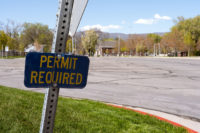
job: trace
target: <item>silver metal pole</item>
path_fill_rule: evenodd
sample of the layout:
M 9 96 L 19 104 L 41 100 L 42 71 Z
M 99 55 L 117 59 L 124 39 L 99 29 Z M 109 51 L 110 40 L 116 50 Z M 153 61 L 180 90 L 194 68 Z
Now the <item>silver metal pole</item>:
M 61 54 L 65 53 L 67 38 L 68 40 L 69 29 L 70 25 L 71 17 L 73 6 L 74 0 L 60 0 L 59 12 L 58 16 L 57 21 L 56 31 L 54 36 L 54 40 L 52 44 L 52 53 L 58 53 L 59 55 L 58 57 L 62 57 L 60 56 Z M 42 117 L 40 127 L 40 133 L 53 133 L 54 123 L 56 113 L 57 103 L 59 95 L 59 91 L 60 89 L 58 88 L 56 82 L 54 85 L 47 89 L 47 92 L 46 92 L 44 101 Z

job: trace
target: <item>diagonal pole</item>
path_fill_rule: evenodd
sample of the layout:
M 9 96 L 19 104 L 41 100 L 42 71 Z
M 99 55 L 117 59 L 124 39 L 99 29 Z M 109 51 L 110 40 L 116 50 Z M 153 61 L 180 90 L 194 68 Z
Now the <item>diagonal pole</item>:
M 75 0 L 60 0 L 59 7 L 59 12 L 57 20 L 56 30 L 54 36 L 54 40 L 52 44 L 52 53 L 56 53 L 58 54 L 58 58 L 61 57 L 60 55 L 65 53 L 66 45 L 66 44 L 68 37 L 70 25 L 71 17 L 74 1 Z M 47 89 L 45 96 L 43 108 L 42 117 L 40 127 L 40 133 L 53 133 L 54 123 L 55 119 L 56 111 L 60 88 L 59 87 L 58 88 L 56 83 L 53 84 L 53 85 L 48 88 Z

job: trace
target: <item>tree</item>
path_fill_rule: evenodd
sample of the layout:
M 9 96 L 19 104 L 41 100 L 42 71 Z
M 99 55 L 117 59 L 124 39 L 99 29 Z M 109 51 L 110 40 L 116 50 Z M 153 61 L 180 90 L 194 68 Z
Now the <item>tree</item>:
M 82 36 L 81 41 L 82 39 L 82 44 L 85 50 L 89 55 L 89 56 L 93 56 L 95 52 L 95 48 L 97 43 L 98 37 L 97 33 L 93 30 L 88 30 L 90 31 L 86 31 L 84 36 Z
M 84 55 L 84 48 L 82 44 L 80 43 L 82 43 L 81 38 L 84 33 L 85 32 L 78 32 L 74 37 L 75 51 L 75 53 L 80 55 Z
M 68 40 L 66 44 L 66 52 L 68 53 L 72 52 L 72 39 L 69 37 L 68 36 Z
M 154 54 L 158 55 L 157 54 L 156 50 L 157 51 L 156 44 L 158 48 L 159 46 L 158 50 L 159 48 L 159 55 L 161 51 L 160 52 L 161 48 L 160 50 L 161 47 L 160 46 L 161 38 L 162 40 L 161 36 L 160 36 L 156 34 L 148 34 L 147 37 L 147 42 L 150 42 L 151 44 L 152 45 L 148 46 L 148 52 L 150 49 L 151 53 L 154 51 Z M 152 44 L 153 42 L 153 46 Z
M 37 44 L 39 47 L 41 44 L 45 46 L 45 52 L 51 51 L 50 50 L 53 38 L 53 34 L 52 32 L 47 25 L 45 25 L 38 23 L 34 24 L 30 23 L 24 23 L 23 25 L 23 29 L 21 35 L 21 39 L 23 46 L 23 48 L 27 47 L 28 44 Z
M 188 56 L 192 55 L 191 54 L 191 49 L 195 47 L 195 42 L 192 38 L 191 32 L 190 34 L 189 32 L 185 34 L 184 37 L 184 43 L 188 48 Z
M 20 43 L 20 36 L 22 28 L 21 24 L 17 24 L 17 23 L 11 20 L 7 20 L 7 22 L 3 27 L 3 28 L 5 32 L 8 36 L 8 42 L 7 46 L 8 45 L 10 50 L 20 50 L 20 45 L 19 47 Z
M 130 50 L 127 45 L 125 41 L 122 39 L 120 39 L 120 52 L 125 53 L 123 52 L 128 52 Z M 118 44 L 116 45 L 117 47 L 118 50 Z
M 153 53 L 153 47 L 154 49 L 153 45 L 154 47 L 154 42 L 153 38 L 151 38 L 148 34 L 145 39 L 145 44 L 147 49 L 148 55 L 152 53 Z
M 11 38 L 13 37 L 7 36 L 7 45 L 9 48 L 11 50 L 18 49 L 14 47 L 17 45 L 13 45 L 19 43 L 14 40 L 16 39 Z
M 143 55 L 146 50 L 146 48 L 143 43 L 138 43 L 136 46 L 136 51 L 138 55 L 138 52 L 141 57 L 142 55 L 142 53 Z
M 3 24 L 0 20 L 0 30 L 3 30 Z
M 200 37 L 199 38 L 200 34 L 200 16 L 195 16 L 197 17 L 186 19 L 183 18 L 185 17 L 179 17 L 177 21 L 176 20 L 176 25 L 174 27 L 180 32 L 183 39 L 182 40 L 185 45 L 187 48 L 189 53 L 187 54 L 189 55 L 195 53 L 198 49 L 198 45 Z
M 183 41 L 182 33 L 176 28 L 178 27 L 172 27 L 171 30 L 171 32 L 167 33 L 162 36 L 162 39 L 160 43 L 161 43 L 162 50 L 165 54 L 173 52 L 175 54 L 177 54 L 177 52 L 184 51 L 185 51 L 185 47 Z
M 131 54 L 133 54 L 137 52 L 137 47 L 139 43 L 141 44 L 142 43 L 143 45 L 144 41 L 144 36 L 135 34 L 131 35 L 129 35 L 129 37 L 126 43 L 127 47 L 130 51 Z
M 170 49 L 171 48 L 169 46 L 174 43 L 171 41 L 171 38 L 170 33 L 165 33 L 162 38 L 161 42 L 160 42 L 162 47 L 162 51 L 164 54 L 168 54 L 166 53 L 171 52 Z
M 169 33 L 169 37 L 171 37 L 169 39 L 171 40 L 171 44 L 169 46 L 174 49 L 175 52 L 180 51 L 185 51 L 185 48 L 183 42 L 183 34 L 175 25 L 173 28 L 172 26 L 171 33 Z
M 4 50 L 6 45 L 7 45 L 8 40 L 8 36 L 6 35 L 4 31 L 0 31 L 0 49 L 2 50 Z M 4 49 L 2 49 L 2 48 L 3 48 Z
M 148 34 L 147 37 L 151 39 L 152 39 L 155 44 L 160 43 L 161 39 L 162 39 L 161 36 L 160 36 L 156 34 Z

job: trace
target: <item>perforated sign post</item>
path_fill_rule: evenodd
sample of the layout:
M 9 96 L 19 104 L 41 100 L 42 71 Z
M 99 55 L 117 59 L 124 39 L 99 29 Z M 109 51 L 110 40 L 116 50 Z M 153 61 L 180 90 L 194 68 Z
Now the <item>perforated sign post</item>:
M 56 30 L 54 35 L 54 39 L 52 45 L 52 53 L 29 53 L 26 57 L 25 73 L 25 77 L 24 82 L 25 86 L 33 88 L 45 87 L 49 87 L 46 92 L 44 102 L 41 122 L 40 127 L 40 133 L 53 133 L 54 123 L 60 86 L 62 88 L 82 88 L 86 86 L 89 65 L 89 61 L 88 57 L 82 56 L 69 55 L 65 55 L 66 44 L 69 33 L 71 19 L 72 11 L 74 3 L 74 0 L 59 0 L 59 12 L 57 20 Z

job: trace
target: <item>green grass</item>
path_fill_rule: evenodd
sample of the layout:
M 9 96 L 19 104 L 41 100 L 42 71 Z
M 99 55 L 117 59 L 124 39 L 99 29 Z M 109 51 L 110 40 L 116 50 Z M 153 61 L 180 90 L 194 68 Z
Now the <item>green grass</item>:
M 121 109 L 115 108 L 102 103 L 88 100 L 76 100 L 69 98 L 64 98 L 60 97 L 58 103 L 54 132 L 59 133 L 184 133 L 187 131 L 184 129 L 179 127 L 175 127 L 169 124 L 152 117 L 146 115 L 142 115 L 132 111 Z M 43 104 L 44 94 L 37 93 L 6 87 L 0 85 L 0 133 L 34 133 L 39 132 L 40 122 Z

